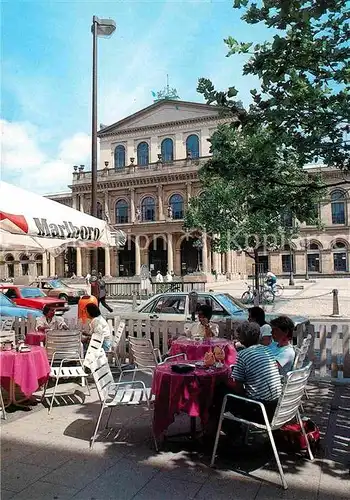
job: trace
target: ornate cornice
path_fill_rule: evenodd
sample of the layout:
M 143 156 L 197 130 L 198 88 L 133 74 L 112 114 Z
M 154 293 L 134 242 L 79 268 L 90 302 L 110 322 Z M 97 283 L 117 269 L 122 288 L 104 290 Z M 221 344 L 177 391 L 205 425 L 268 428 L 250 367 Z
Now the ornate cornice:
M 122 129 L 115 131 L 106 132 L 104 136 L 103 131 L 99 131 L 100 142 L 110 142 L 114 139 L 117 139 L 122 136 L 126 138 L 129 137 L 135 138 L 135 134 L 137 134 L 137 138 L 145 136 L 152 132 L 162 131 L 166 130 L 170 132 L 174 132 L 186 129 L 190 125 L 210 122 L 216 125 L 232 121 L 234 117 L 219 118 L 215 116 L 207 116 L 196 118 L 162 123 L 129 129 Z

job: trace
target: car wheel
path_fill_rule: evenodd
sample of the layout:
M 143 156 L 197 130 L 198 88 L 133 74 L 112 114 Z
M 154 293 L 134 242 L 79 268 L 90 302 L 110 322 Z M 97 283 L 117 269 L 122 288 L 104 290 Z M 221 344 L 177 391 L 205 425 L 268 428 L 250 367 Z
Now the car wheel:
M 68 296 L 64 294 L 60 294 L 59 297 L 59 299 L 63 300 L 67 302 L 68 302 Z

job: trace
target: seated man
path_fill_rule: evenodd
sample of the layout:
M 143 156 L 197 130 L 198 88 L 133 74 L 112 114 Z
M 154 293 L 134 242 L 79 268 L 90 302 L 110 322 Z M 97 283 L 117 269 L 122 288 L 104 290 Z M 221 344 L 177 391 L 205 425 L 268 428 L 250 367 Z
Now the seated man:
M 276 361 L 274 359 L 268 347 L 259 344 L 260 330 L 258 324 L 245 321 L 239 327 L 238 331 L 240 343 L 246 347 L 238 353 L 237 361 L 232 371 L 232 378 L 225 384 L 218 388 L 215 398 L 216 416 L 220 413 L 222 402 L 225 395 L 231 393 L 235 393 L 244 397 L 258 401 L 264 404 L 269 419 L 271 420 L 273 416 L 282 390 L 281 379 Z M 260 406 L 229 398 L 227 407 L 236 415 L 249 420 L 259 422 L 263 422 L 263 417 Z
M 274 358 L 277 362 L 281 375 L 286 375 L 292 368 L 295 356 L 295 351 L 291 343 L 295 326 L 292 320 L 286 316 L 279 316 L 271 321 L 270 323 L 272 330 L 272 336 L 274 341 L 268 347 Z
M 204 304 L 199 307 L 197 312 L 198 316 L 198 323 L 193 324 L 189 328 L 189 336 L 193 338 L 197 338 L 208 339 L 215 336 L 217 337 L 219 334 L 219 325 L 210 321 L 212 316 L 212 307 L 208 305 Z
M 45 333 L 49 330 L 67 330 L 68 328 L 63 318 L 59 316 L 55 316 L 55 309 L 51 308 L 49 305 L 45 305 L 43 309 L 43 316 L 36 318 L 36 331 Z

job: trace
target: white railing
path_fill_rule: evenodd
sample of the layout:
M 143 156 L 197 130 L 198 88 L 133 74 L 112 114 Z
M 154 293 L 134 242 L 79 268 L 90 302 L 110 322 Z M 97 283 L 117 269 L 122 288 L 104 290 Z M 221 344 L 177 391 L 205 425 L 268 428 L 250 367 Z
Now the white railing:
M 313 320 L 312 324 L 299 325 L 296 334 L 296 341 L 299 346 L 304 337 L 310 333 L 313 340 L 308 355 L 308 359 L 313 362 L 313 373 L 314 377 L 326 380 L 333 380 L 350 382 L 350 320 L 324 320 Z M 131 335 L 139 338 L 143 337 L 151 339 L 155 348 L 159 348 L 162 354 L 166 353 L 169 347 L 169 340 L 184 333 L 185 323 L 180 321 L 172 322 L 156 320 L 143 320 L 123 317 L 126 327 L 120 341 L 119 353 L 121 362 L 132 362 L 129 358 L 127 337 Z M 35 319 L 23 320 L 16 318 L 14 325 L 16 339 L 23 338 L 28 331 L 34 331 Z M 233 338 L 237 323 L 230 320 L 220 322 L 220 337 Z M 120 319 L 119 315 L 107 320 L 112 328 L 117 331 Z

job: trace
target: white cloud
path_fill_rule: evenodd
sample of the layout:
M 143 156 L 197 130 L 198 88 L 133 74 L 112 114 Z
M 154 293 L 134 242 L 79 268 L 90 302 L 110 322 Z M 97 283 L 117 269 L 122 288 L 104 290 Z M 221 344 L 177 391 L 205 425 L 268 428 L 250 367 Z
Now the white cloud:
M 70 138 L 64 139 L 59 145 L 57 154 L 50 156 L 45 151 L 46 143 L 42 140 L 44 134 L 39 135 L 39 130 L 29 122 L 11 122 L 1 119 L 2 139 L 1 179 L 20 186 L 26 189 L 40 193 L 67 191 L 67 186 L 72 180 L 72 168 L 74 164 L 85 164 L 89 161 L 91 144 L 90 136 L 83 133 L 76 133 Z

